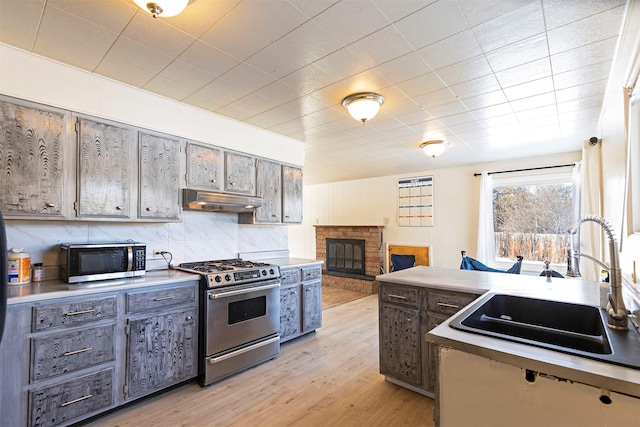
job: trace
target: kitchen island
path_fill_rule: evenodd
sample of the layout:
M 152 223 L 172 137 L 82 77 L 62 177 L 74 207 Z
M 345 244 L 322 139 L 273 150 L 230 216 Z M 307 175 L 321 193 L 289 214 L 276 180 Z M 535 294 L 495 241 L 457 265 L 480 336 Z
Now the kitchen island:
M 430 372 L 434 380 L 432 392 L 436 399 L 435 419 L 438 425 L 560 425 L 567 420 L 583 425 L 603 422 L 622 421 L 620 425 L 637 424 L 640 417 L 640 370 L 611 364 L 546 349 L 462 331 L 448 327 L 454 317 L 441 320 L 440 325 L 431 329 L 427 323 L 422 338 L 422 347 L 428 351 L 420 360 L 436 372 Z M 428 306 L 430 293 L 441 291 L 480 295 L 486 291 L 598 306 L 600 301 L 600 283 L 581 280 L 552 278 L 550 282 L 541 277 L 422 267 L 413 268 L 376 277 L 384 286 L 399 286 L 406 290 L 414 289 L 427 295 L 422 301 Z M 383 359 L 384 293 L 380 293 L 381 317 L 381 366 Z M 419 307 L 429 320 L 429 310 Z M 455 307 L 457 312 L 463 307 Z M 638 333 L 632 329 L 628 333 Z

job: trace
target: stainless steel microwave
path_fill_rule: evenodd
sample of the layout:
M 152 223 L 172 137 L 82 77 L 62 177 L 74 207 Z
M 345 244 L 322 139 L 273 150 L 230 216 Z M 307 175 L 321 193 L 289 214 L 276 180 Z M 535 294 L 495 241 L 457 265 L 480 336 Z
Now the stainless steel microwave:
M 115 242 L 111 243 L 60 244 L 60 277 L 68 283 L 73 283 L 140 276 L 145 275 L 146 263 L 146 244 L 138 242 L 126 242 L 122 243 Z

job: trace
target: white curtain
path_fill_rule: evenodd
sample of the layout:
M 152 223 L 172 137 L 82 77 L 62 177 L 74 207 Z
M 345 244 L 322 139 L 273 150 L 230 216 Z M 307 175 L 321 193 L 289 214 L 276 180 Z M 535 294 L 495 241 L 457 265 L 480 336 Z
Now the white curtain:
M 593 145 L 588 141 L 583 144 L 580 180 L 581 184 L 580 199 L 580 218 L 589 215 L 595 215 L 602 216 L 602 168 L 601 141 Z M 590 255 L 597 259 L 602 260 L 603 235 L 601 227 L 593 222 L 589 221 L 580 225 L 580 252 Z M 580 263 L 580 270 L 584 280 L 600 280 L 600 273 L 601 267 L 581 256 Z
M 491 175 L 484 170 L 481 175 L 480 192 L 479 213 L 477 251 L 476 258 L 483 263 L 487 265 L 491 265 L 495 259 L 495 253 L 493 207 L 493 181 Z

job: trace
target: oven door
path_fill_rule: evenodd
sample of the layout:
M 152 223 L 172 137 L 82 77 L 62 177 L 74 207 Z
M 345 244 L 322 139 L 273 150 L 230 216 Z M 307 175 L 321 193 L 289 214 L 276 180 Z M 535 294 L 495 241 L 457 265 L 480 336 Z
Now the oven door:
M 280 312 L 280 282 L 278 278 L 273 280 L 245 285 L 232 286 L 228 288 L 208 290 L 206 298 L 205 329 L 204 334 L 206 351 L 205 355 L 212 355 L 251 343 L 279 332 Z

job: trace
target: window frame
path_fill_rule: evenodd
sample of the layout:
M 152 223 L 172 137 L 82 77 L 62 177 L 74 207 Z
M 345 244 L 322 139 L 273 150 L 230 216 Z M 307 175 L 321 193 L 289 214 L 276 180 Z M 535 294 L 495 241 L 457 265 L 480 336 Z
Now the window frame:
M 573 167 L 566 167 L 555 169 L 547 169 L 535 170 L 506 174 L 502 176 L 495 174 L 492 177 L 492 193 L 495 188 L 500 187 L 508 187 L 538 185 L 569 184 L 573 187 L 573 196 L 575 205 L 576 189 L 573 180 Z M 523 260 L 521 268 L 521 273 L 532 275 L 538 275 L 544 268 L 544 261 L 539 261 Z M 515 260 L 510 260 L 506 261 L 496 255 L 493 261 L 493 265 L 497 268 L 506 270 L 512 266 Z M 551 263 L 549 267 L 564 275 L 566 267 L 566 263 Z M 492 214 L 496 213 L 493 210 Z

